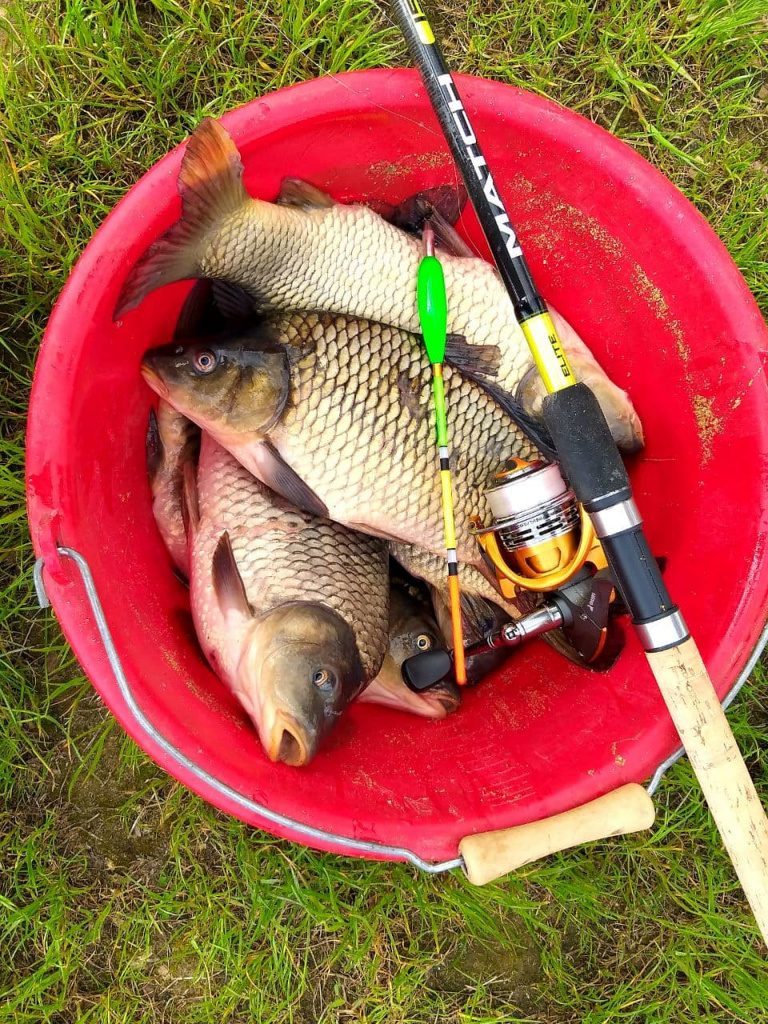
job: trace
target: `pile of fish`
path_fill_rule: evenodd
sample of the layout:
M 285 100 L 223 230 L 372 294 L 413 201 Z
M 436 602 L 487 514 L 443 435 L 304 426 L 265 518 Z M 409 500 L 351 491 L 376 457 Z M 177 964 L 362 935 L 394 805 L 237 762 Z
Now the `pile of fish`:
M 210 666 L 232 688 L 250 715 L 270 759 L 305 765 L 351 700 L 370 700 L 440 719 L 459 705 L 459 689 L 449 681 L 420 695 L 407 690 L 399 670 L 406 657 L 448 644 L 450 632 L 439 477 L 435 468 L 430 364 L 418 332 L 415 288 L 422 247 L 418 238 L 367 206 L 338 204 L 311 185 L 290 178 L 275 204 L 252 199 L 244 189 L 242 164 L 235 144 L 216 120 L 205 119 L 187 144 L 178 181 L 183 215 L 144 255 L 125 282 L 114 316 L 121 318 L 155 288 L 185 278 L 199 278 L 172 343 L 145 353 L 141 373 L 161 399 L 147 438 L 155 517 L 175 565 L 189 581 L 195 628 Z M 505 602 L 468 528 L 469 515 L 485 512 L 484 489 L 508 457 L 536 458 L 548 441 L 539 419 L 542 390 L 527 346 L 494 268 L 466 252 L 447 221 L 440 217 L 451 336 L 446 351 L 445 387 L 450 420 L 460 571 L 467 642 L 531 607 L 532 595 Z M 628 396 L 610 381 L 572 328 L 554 314 L 576 376 L 593 387 L 621 448 L 635 452 L 642 444 L 642 430 Z M 475 681 L 492 666 L 493 653 L 469 668 Z M 560 635 L 551 642 L 569 654 Z

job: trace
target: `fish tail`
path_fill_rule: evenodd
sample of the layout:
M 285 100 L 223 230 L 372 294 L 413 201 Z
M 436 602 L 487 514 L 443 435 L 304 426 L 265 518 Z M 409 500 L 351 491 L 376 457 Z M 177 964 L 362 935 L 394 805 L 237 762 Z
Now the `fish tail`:
M 224 128 L 213 118 L 204 118 L 188 142 L 182 160 L 177 186 L 182 199 L 182 216 L 160 238 L 149 247 L 129 274 L 116 304 L 112 320 L 118 319 L 136 306 L 152 291 L 166 284 L 200 275 L 200 263 L 204 239 L 226 216 L 240 209 L 249 197 L 243 182 L 243 166 L 236 146 Z

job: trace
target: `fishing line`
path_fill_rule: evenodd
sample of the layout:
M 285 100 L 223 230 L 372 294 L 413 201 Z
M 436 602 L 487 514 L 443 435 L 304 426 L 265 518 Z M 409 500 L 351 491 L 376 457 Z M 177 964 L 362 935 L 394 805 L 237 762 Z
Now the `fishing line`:
M 440 148 L 447 152 L 442 132 L 385 105 L 378 103 L 369 96 L 361 92 L 336 73 L 326 70 L 319 61 L 295 43 L 285 30 L 265 12 L 261 11 L 261 17 L 268 24 L 287 42 L 292 52 L 299 53 L 316 72 L 330 78 L 349 93 L 373 108 L 384 112 L 419 128 L 431 135 L 439 138 L 442 144 Z M 449 160 L 450 172 L 453 177 L 453 186 L 460 193 L 463 189 L 463 183 L 453 158 Z M 400 33 L 398 25 L 378 3 L 374 5 L 385 22 Z M 483 258 L 477 244 L 470 239 L 464 239 L 478 258 Z M 408 66 L 407 57 L 407 47 L 404 47 L 405 66 Z

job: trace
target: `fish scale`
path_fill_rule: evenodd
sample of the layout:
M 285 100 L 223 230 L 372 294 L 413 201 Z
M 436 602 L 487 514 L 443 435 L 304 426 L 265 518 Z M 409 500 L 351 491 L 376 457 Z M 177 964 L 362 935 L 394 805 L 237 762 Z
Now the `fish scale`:
M 412 334 L 382 324 L 324 313 L 270 314 L 265 324 L 271 335 L 286 346 L 292 366 L 291 389 L 284 413 L 268 433 L 271 442 L 288 464 L 328 507 L 330 518 L 439 553 L 443 553 L 442 514 L 439 478 L 434 470 L 431 369 L 422 345 Z M 445 384 L 452 435 L 457 516 L 457 551 L 461 561 L 480 564 L 480 556 L 468 523 L 469 514 L 485 512 L 484 491 L 490 478 L 510 455 L 535 459 L 537 450 L 498 404 L 478 385 L 446 366 Z M 334 354 L 345 352 L 348 358 L 339 373 Z M 235 447 L 231 450 L 248 464 L 248 455 Z
M 337 204 L 316 189 L 294 180 L 292 190 L 283 190 L 281 205 L 250 198 L 243 185 L 243 166 L 234 142 L 218 122 L 206 117 L 188 142 L 182 161 L 178 184 L 182 199 L 182 218 L 148 249 L 126 280 L 114 313 L 116 319 L 139 303 L 150 290 L 183 278 L 208 276 L 245 287 L 261 310 L 325 310 L 391 324 L 409 331 L 419 331 L 416 297 L 417 270 L 423 253 L 419 242 L 365 206 Z M 441 255 L 448 300 L 448 332 L 464 336 L 469 344 L 497 346 L 501 363 L 494 382 L 512 396 L 522 386 L 527 412 L 536 414 L 544 392 L 528 346 L 496 269 L 480 258 L 454 256 L 447 252 Z M 642 445 L 642 428 L 627 394 L 610 381 L 578 334 L 554 310 L 550 311 L 576 378 L 593 387 L 618 443 L 630 452 Z
M 445 592 L 447 602 L 445 559 L 444 555 L 437 555 L 417 547 L 393 542 L 389 545 L 391 553 L 404 569 L 412 575 L 423 580 L 441 593 Z M 490 581 L 480 573 L 476 566 L 464 565 L 461 571 L 461 588 L 468 593 L 499 605 L 504 608 L 513 619 L 520 616 L 520 611 L 513 602 L 505 600 Z
M 230 646 L 219 632 L 226 628 L 216 603 L 212 581 L 213 555 L 221 535 L 227 531 L 248 599 L 256 615 L 263 615 L 277 607 L 293 601 L 321 602 L 337 612 L 353 629 L 366 676 L 369 681 L 379 669 L 388 646 L 388 559 L 386 545 L 376 538 L 354 533 L 338 525 L 296 510 L 268 490 L 212 439 L 204 434 L 198 476 L 200 522 L 194 538 L 192 595 L 193 611 L 203 644 L 220 652 Z M 223 665 L 225 672 L 233 666 Z
M 364 206 L 339 204 L 313 209 L 276 205 L 247 197 L 240 210 L 224 219 L 218 231 L 212 233 L 200 262 L 201 274 L 234 282 L 249 291 L 261 310 L 320 309 L 383 322 L 417 333 L 420 328 L 415 299 L 415 281 L 423 252 L 420 243 Z M 451 256 L 448 252 L 441 254 L 448 298 L 448 330 L 478 345 L 497 345 L 502 356 L 496 382 L 511 394 L 535 364 L 496 270 L 482 259 Z M 616 407 L 625 407 L 626 419 L 635 417 L 627 395 L 611 383 L 577 333 L 558 317 L 563 343 L 578 379 L 584 379 Z

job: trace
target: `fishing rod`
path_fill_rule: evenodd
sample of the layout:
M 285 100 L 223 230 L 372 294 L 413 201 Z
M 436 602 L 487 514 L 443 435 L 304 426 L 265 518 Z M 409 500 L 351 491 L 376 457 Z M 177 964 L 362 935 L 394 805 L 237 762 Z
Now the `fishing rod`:
M 649 664 L 699 782 L 761 932 L 768 944 L 768 821 L 699 652 L 680 611 L 670 596 L 643 531 L 642 518 L 633 499 L 629 477 L 599 404 L 587 385 L 577 382 L 544 301 L 535 284 L 521 246 L 459 94 L 419 0 L 392 0 L 392 7 L 456 163 L 520 325 L 547 390 L 542 410 L 564 474 L 594 527 Z

